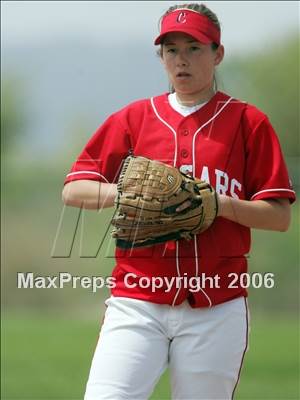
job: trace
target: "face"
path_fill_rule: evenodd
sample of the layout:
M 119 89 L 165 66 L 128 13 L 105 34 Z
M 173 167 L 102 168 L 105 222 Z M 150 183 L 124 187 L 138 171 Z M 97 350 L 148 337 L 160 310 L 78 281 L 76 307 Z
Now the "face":
M 219 64 L 222 60 L 224 55 L 224 50 L 223 46 L 219 46 L 217 50 L 212 50 L 211 44 L 204 44 L 197 41 L 192 36 L 179 32 L 174 32 L 166 35 L 162 48 L 161 60 L 168 74 L 170 81 L 179 97 L 192 99 L 200 99 L 212 91 L 215 66 Z

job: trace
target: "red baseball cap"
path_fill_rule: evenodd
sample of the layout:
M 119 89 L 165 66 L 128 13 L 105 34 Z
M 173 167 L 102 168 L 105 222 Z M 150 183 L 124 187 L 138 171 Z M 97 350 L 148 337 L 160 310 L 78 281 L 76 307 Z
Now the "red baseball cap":
M 167 33 L 174 32 L 182 32 L 188 34 L 193 37 L 198 41 L 205 44 L 215 43 L 220 45 L 220 40 L 221 32 L 217 27 L 209 18 L 202 14 L 196 11 L 186 8 L 181 8 L 167 14 L 163 19 L 162 18 L 160 35 L 156 38 L 154 44 L 157 45 L 162 43 L 164 37 Z

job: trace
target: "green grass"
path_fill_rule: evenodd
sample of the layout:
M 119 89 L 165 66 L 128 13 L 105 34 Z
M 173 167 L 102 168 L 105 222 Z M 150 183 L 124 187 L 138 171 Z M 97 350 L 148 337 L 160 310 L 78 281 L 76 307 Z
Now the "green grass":
M 28 314 L 21 317 L 7 315 L 3 320 L 2 333 L 2 400 L 41 399 L 82 399 L 91 359 L 97 341 L 98 327 L 101 321 L 101 315 L 98 323 L 87 320 L 37 315 Z M 246 356 L 240 384 L 235 399 L 267 399 L 280 400 L 299 399 L 298 375 L 299 371 L 299 364 L 298 325 L 296 320 L 288 319 L 266 319 L 261 317 L 253 320 L 250 341 L 250 349 Z M 167 371 L 161 379 L 151 399 L 155 400 L 170 399 L 170 391 Z

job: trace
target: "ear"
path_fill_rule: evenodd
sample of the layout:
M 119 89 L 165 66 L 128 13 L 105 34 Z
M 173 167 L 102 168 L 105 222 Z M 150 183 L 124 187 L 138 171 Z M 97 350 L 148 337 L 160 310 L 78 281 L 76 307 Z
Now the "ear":
M 221 45 L 215 50 L 215 54 L 214 65 L 216 66 L 220 64 L 224 57 L 224 51 L 225 53 L 224 47 L 225 46 Z

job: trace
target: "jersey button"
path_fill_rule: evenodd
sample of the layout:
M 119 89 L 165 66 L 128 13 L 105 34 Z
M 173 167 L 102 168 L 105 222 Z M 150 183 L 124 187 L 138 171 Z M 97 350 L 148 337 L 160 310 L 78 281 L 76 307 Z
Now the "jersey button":
M 189 153 L 186 149 L 182 149 L 184 150 L 181 150 L 181 155 L 183 158 L 187 158 L 189 154 Z
M 189 131 L 185 129 L 186 130 L 182 130 L 182 134 L 183 136 L 187 136 L 189 133 Z

